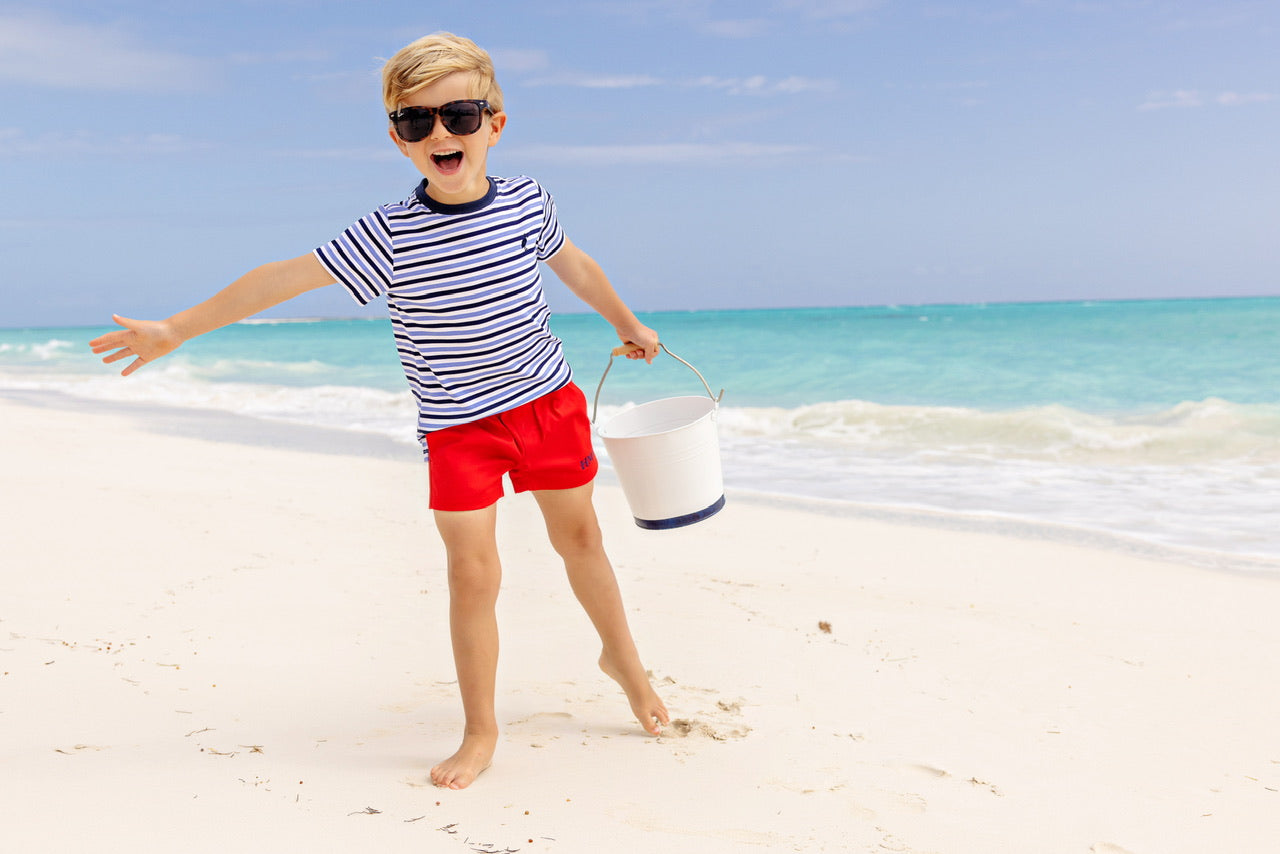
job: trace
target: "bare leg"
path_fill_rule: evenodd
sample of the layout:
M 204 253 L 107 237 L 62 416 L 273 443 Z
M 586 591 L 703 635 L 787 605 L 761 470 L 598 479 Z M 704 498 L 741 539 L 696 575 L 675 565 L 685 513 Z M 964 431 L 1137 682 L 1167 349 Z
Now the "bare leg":
M 495 609 L 501 577 L 501 569 L 495 535 L 496 508 L 496 504 L 482 510 L 461 512 L 435 511 L 436 524 L 447 548 L 450 598 L 450 625 L 452 645 L 465 719 L 463 741 L 457 752 L 431 769 L 431 778 L 435 785 L 455 789 L 465 788 L 490 765 L 497 744 L 498 730 L 494 707 L 499 640 Z
M 622 687 L 637 719 L 647 732 L 657 735 L 669 720 L 668 711 L 652 687 L 631 635 L 615 574 L 604 550 L 602 538 L 592 502 L 593 484 L 574 489 L 538 491 L 534 493 L 544 516 L 552 545 L 563 559 L 572 589 L 599 634 L 603 647 L 599 662 L 601 669 Z

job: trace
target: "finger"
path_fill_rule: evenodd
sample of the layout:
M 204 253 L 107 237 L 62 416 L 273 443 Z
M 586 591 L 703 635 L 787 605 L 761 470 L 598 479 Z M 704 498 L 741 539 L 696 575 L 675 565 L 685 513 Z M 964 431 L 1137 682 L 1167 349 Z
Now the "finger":
M 123 376 L 129 376 L 143 366 L 146 362 L 140 357 L 138 357 L 120 373 Z
M 659 346 L 656 341 L 649 345 L 634 345 L 635 349 L 628 353 L 628 358 L 635 360 L 643 359 L 647 363 L 651 364 L 653 360 L 659 352 Z
M 93 353 L 100 353 L 112 349 L 116 349 L 127 345 L 127 341 L 123 340 L 128 333 L 120 332 L 114 332 L 99 337 L 88 343 Z
M 102 361 L 107 364 L 112 363 L 133 355 L 132 351 L 127 348 L 122 349 L 117 349 L 116 352 L 111 353 L 103 357 Z
M 90 346 L 99 350 L 122 345 L 135 334 L 139 322 L 116 314 L 111 314 L 112 319 L 115 323 L 123 328 L 104 333 L 91 341 Z

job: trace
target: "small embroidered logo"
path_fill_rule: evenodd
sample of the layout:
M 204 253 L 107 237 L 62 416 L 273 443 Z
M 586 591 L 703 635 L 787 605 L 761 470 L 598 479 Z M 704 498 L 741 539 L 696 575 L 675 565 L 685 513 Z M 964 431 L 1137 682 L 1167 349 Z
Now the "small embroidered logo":
M 589 468 L 595 460 L 595 455 L 593 453 L 580 460 L 580 469 L 585 470 Z

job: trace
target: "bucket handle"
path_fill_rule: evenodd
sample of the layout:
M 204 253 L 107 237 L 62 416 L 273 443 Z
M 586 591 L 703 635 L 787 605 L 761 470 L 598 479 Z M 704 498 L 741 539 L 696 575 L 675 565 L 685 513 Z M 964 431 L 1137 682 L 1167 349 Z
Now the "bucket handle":
M 632 351 L 640 349 L 634 345 L 622 344 L 611 351 L 609 362 L 598 385 L 595 394 L 592 408 L 591 423 L 595 424 L 599 397 L 605 380 L 612 366 L 614 358 Z M 659 343 L 659 347 L 670 356 L 688 367 L 696 374 L 706 390 L 709 397 L 718 405 L 724 393 L 723 387 L 717 395 L 712 393 L 709 385 L 701 373 L 688 362 L 671 351 L 664 344 Z

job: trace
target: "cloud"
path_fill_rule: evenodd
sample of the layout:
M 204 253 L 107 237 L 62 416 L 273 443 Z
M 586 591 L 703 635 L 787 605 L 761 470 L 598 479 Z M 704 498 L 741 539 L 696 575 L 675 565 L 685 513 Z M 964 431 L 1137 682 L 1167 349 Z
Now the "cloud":
M 120 157 L 145 157 L 184 154 L 212 149 L 213 145 L 177 134 L 155 133 L 107 137 L 97 133 L 60 131 L 33 136 L 18 128 L 0 128 L 0 158 L 31 156 L 75 157 L 82 155 Z
M 614 75 L 564 72 L 535 78 L 524 81 L 525 86 L 557 86 L 599 89 L 625 89 L 655 86 L 663 83 L 662 79 L 643 74 L 618 74 Z
M 1172 92 L 1156 92 L 1149 94 L 1145 102 L 1140 105 L 1137 109 L 1145 111 L 1173 108 L 1189 108 L 1202 106 L 1204 102 L 1197 90 L 1176 90 Z
M 772 81 L 761 74 L 743 78 L 725 78 L 706 76 L 690 81 L 687 85 L 702 88 L 716 89 L 730 95 L 757 95 L 761 96 L 795 94 L 803 92 L 828 92 L 837 89 L 835 80 L 792 76 Z
M 555 86 L 598 89 L 631 89 L 663 86 L 713 89 L 729 95 L 753 95 L 757 96 L 786 95 L 808 92 L 829 92 L 838 88 L 835 80 L 795 76 L 773 79 L 760 75 L 745 77 L 718 77 L 709 75 L 685 80 L 669 80 L 645 74 L 598 74 L 565 72 L 531 78 L 523 82 L 528 86 Z
M 1225 106 L 1236 106 L 1254 103 L 1263 103 L 1275 100 L 1277 96 L 1273 94 L 1260 92 L 1250 93 L 1239 93 L 1227 91 L 1218 95 L 1215 99 L 1218 104 Z
M 746 143 L 674 143 L 667 144 L 567 146 L 550 145 L 538 146 L 524 146 L 512 151 L 513 157 L 548 162 L 601 166 L 650 164 L 673 165 L 689 164 L 710 165 L 739 165 L 745 161 L 814 154 L 811 146 Z
M 44 87 L 104 91 L 169 91 L 196 88 L 207 82 L 211 70 L 208 63 L 200 59 L 153 49 L 141 44 L 129 33 L 117 27 L 64 21 L 45 13 L 0 13 L 0 80 Z
M 1175 90 L 1171 92 L 1152 92 L 1137 109 L 1145 111 L 1173 108 L 1198 108 L 1210 103 L 1215 103 L 1220 106 L 1230 107 L 1269 102 L 1278 98 L 1275 94 L 1263 92 L 1242 93 L 1226 91 L 1207 99 L 1197 90 Z

